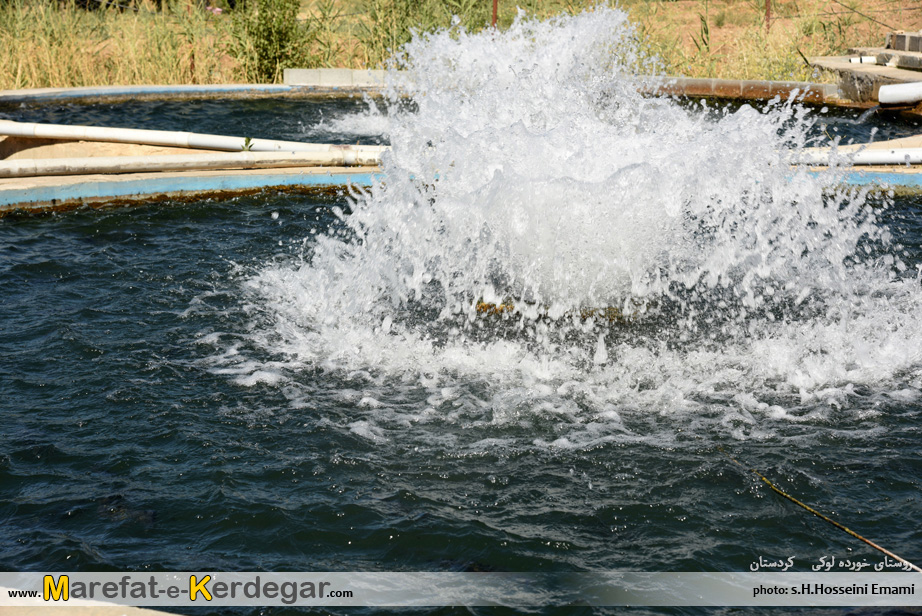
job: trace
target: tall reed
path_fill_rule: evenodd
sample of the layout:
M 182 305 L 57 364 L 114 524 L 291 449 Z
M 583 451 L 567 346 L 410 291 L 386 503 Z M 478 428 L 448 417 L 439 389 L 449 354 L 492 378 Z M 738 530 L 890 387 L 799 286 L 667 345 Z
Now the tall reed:
M 79 7 L 71 0 L 61 3 L 21 0 L 5 0 L 0 6 L 0 88 L 19 88 L 146 84 L 217 83 L 240 80 L 236 60 L 220 50 L 229 37 L 229 29 L 223 21 L 202 10 L 194 10 L 191 4 L 165 3 L 162 13 L 144 9 L 121 12 L 116 7 L 90 11 Z
M 491 0 L 235 0 L 236 8 L 219 16 L 205 10 L 201 0 L 163 0 L 163 10 L 156 10 L 149 0 L 121 0 L 117 2 L 138 2 L 131 11 L 111 8 L 89 11 L 78 7 L 73 0 L 0 0 L 0 85 L 1 89 L 126 84 L 222 83 L 279 81 L 284 67 L 330 67 L 373 68 L 381 66 L 414 32 L 459 25 L 473 31 L 489 27 L 492 9 Z M 882 44 L 886 28 L 842 7 L 832 16 L 823 0 L 773 0 L 774 21 L 768 30 L 764 22 L 762 0 L 619 0 L 637 25 L 638 37 L 647 53 L 660 59 L 660 69 L 667 74 L 706 77 L 815 80 L 822 78 L 806 65 L 803 57 L 841 53 L 850 45 Z M 507 28 L 521 11 L 537 18 L 592 9 L 599 0 L 499 0 L 498 28 Z M 206 0 L 227 9 L 230 0 Z
M 659 58 L 661 71 L 668 74 L 696 77 L 813 81 L 834 79 L 832 75 L 824 75 L 807 64 L 808 57 L 844 54 L 852 46 L 882 46 L 888 29 L 845 7 L 831 12 L 829 3 L 821 0 L 772 1 L 774 19 L 766 28 L 763 0 L 737 0 L 684 2 L 685 11 L 677 11 L 673 0 L 625 0 L 625 6 L 635 22 L 648 53 Z

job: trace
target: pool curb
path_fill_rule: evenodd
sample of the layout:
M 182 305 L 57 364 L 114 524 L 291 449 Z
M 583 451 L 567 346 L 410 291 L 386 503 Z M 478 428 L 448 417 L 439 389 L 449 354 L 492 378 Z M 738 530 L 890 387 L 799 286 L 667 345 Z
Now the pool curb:
M 179 200 L 212 196 L 228 197 L 271 188 L 281 190 L 342 190 L 349 186 L 367 186 L 383 177 L 378 167 L 294 167 L 281 169 L 238 169 L 101 174 L 7 179 L 0 181 L 0 217 L 16 213 L 37 213 L 63 211 L 84 207 L 104 207 L 155 200 Z M 91 87 L 87 88 L 51 88 L 0 92 L 0 103 L 28 103 L 114 101 L 147 98 L 219 98 L 288 96 L 319 97 L 344 97 L 379 91 L 385 84 L 386 72 L 348 69 L 287 69 L 285 73 L 286 84 L 166 85 Z M 852 107 L 868 106 L 844 99 L 836 84 L 688 78 L 676 77 L 648 82 L 640 88 L 643 95 L 657 95 L 745 100 L 795 99 L 802 102 Z M 843 183 L 855 185 L 897 186 L 910 191 L 922 191 L 922 174 L 913 169 L 878 167 L 857 169 L 845 175 Z
M 344 98 L 376 93 L 381 88 L 374 86 L 297 85 L 273 84 L 227 84 L 223 85 L 169 85 L 50 88 L 15 90 L 0 90 L 0 105 L 7 104 L 71 102 L 117 102 L 131 100 L 257 98 L 286 97 L 297 98 Z
M 667 77 L 659 84 L 654 84 L 640 89 L 643 93 L 651 95 L 669 95 L 685 97 L 697 97 L 739 100 L 770 100 L 776 97 L 787 99 L 793 96 L 800 102 L 848 107 L 867 107 L 871 105 L 850 100 L 844 96 L 837 85 L 806 82 L 701 78 Z
M 17 214 L 35 214 L 67 211 L 86 207 L 93 208 L 108 207 L 160 200 L 185 200 L 212 197 L 230 197 L 271 188 L 277 190 L 307 191 L 348 190 L 349 186 L 360 187 L 368 186 L 382 177 L 377 167 L 322 168 L 318 167 L 276 169 L 252 169 L 208 171 L 135 173 L 115 175 L 58 176 L 30 177 L 0 181 L 0 218 Z
M 352 187 L 367 187 L 386 178 L 378 167 L 321 168 L 304 168 L 219 170 L 179 172 L 159 172 L 106 175 L 31 177 L 0 181 L 0 218 L 18 214 L 38 214 L 67 211 L 84 208 L 101 208 L 144 203 L 162 200 L 182 201 L 233 197 L 265 190 L 314 192 L 347 191 Z M 922 174 L 911 168 L 883 166 L 850 170 L 841 180 L 846 185 L 898 190 L 915 194 L 922 192 Z
M 386 72 L 381 70 L 335 69 L 285 69 L 285 82 L 281 84 L 160 85 L 150 85 L 0 90 L 0 104 L 41 103 L 88 101 L 117 101 L 143 99 L 166 99 L 255 98 L 278 97 L 309 98 L 338 98 L 380 94 L 386 85 Z M 871 103 L 848 100 L 836 84 L 801 82 L 674 77 L 666 76 L 639 88 L 644 94 L 746 100 L 768 100 L 777 96 L 787 98 L 793 95 L 803 102 L 848 107 L 869 107 Z

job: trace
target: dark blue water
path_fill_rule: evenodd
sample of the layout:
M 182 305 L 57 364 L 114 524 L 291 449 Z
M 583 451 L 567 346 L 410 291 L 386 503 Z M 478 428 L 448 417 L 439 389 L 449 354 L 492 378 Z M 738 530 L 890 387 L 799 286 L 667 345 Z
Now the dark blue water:
M 269 194 L 189 204 L 161 202 L 130 208 L 0 220 L 0 569 L 15 571 L 228 570 L 311 571 L 747 571 L 754 559 L 796 556 L 796 570 L 808 571 L 822 557 L 881 559 L 873 550 L 782 499 L 727 458 L 722 449 L 759 470 L 782 488 L 907 559 L 922 562 L 920 511 L 922 464 L 918 367 L 873 388 L 857 387 L 833 401 L 805 402 L 780 392 L 775 403 L 802 417 L 791 421 L 704 404 L 695 413 L 622 407 L 618 429 L 606 427 L 602 416 L 577 424 L 552 410 L 518 416 L 532 384 L 522 384 L 507 408 L 491 382 L 476 379 L 437 399 L 430 387 L 385 374 L 325 369 L 318 365 L 293 368 L 290 356 L 264 343 L 277 335 L 273 314 L 244 289 L 265 267 L 296 268 L 309 261 L 317 236 L 342 227 L 335 208 L 349 208 L 344 196 Z M 922 199 L 899 197 L 879 222 L 892 231 L 910 271 L 922 264 Z M 233 133 L 231 119 L 214 119 L 216 102 L 194 104 L 142 103 L 152 117 L 189 114 L 181 129 Z M 292 120 L 277 129 L 278 108 L 264 102 L 221 102 L 267 130 L 258 137 L 293 138 Z M 18 109 L 18 119 L 58 121 L 104 116 L 98 108 Z M 515 421 L 495 422 L 456 402 L 486 401 L 492 413 L 517 413 Z M 298 101 L 301 124 L 314 122 Z M 606 438 L 576 438 L 596 430 Z M 155 120 L 134 126 L 164 128 Z M 563 438 L 574 446 L 547 446 Z M 252 109 L 266 103 L 264 117 Z
M 182 131 L 256 138 L 303 141 L 317 141 L 348 144 L 359 140 L 364 144 L 386 143 L 378 132 L 363 132 L 359 125 L 356 132 L 345 133 L 329 129 L 330 122 L 342 117 L 367 112 L 370 106 L 360 97 L 333 99 L 306 99 L 272 98 L 209 100 L 142 100 L 129 103 L 101 103 L 97 104 L 55 103 L 36 105 L 0 106 L 0 119 L 28 122 Z
M 348 124 L 346 133 L 334 121 L 349 116 L 362 116 L 369 113 L 369 104 L 360 97 L 344 99 L 303 99 L 277 98 L 206 100 L 160 100 L 138 101 L 129 104 L 117 103 L 84 104 L 74 103 L 57 103 L 40 105 L 0 106 L 0 119 L 28 122 L 184 131 L 270 139 L 348 143 L 387 144 L 387 138 L 378 131 L 370 130 L 368 124 L 356 121 Z M 819 119 L 810 134 L 818 142 L 839 137 L 844 142 L 864 143 L 911 136 L 920 133 L 920 122 L 906 117 L 883 115 L 879 112 L 811 105 L 812 113 Z M 709 106 L 713 109 L 736 109 L 744 103 L 733 101 L 712 101 Z M 376 108 L 371 117 L 379 117 Z

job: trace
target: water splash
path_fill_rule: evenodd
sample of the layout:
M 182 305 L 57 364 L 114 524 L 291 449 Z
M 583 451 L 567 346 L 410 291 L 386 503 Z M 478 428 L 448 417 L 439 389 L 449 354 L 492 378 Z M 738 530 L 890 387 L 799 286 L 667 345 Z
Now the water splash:
M 389 132 L 387 115 L 380 109 L 374 99 L 366 96 L 365 102 L 366 108 L 361 112 L 338 115 L 328 118 L 324 117 L 318 122 L 304 128 L 302 137 L 313 138 L 324 138 L 329 139 L 329 135 L 352 136 L 366 137 L 370 136 L 387 137 Z
M 355 197 L 341 229 L 318 238 L 301 265 L 265 267 L 247 282 L 248 293 L 270 315 L 253 336 L 281 356 L 292 375 L 307 367 L 365 382 L 363 397 L 378 401 L 355 430 L 386 440 L 368 421 L 398 424 L 466 413 L 498 426 L 521 414 L 567 418 L 580 429 L 551 442 L 558 446 L 624 436 L 624 412 L 715 413 L 736 436 L 752 435 L 755 415 L 786 422 L 823 421 L 839 409 L 865 410 L 869 399 L 893 390 L 916 396 L 922 382 L 922 294 L 876 213 L 890 202 L 860 190 L 837 188 L 843 171 L 837 167 L 818 173 L 790 166 L 793 155 L 807 144 L 813 117 L 796 103 L 777 100 L 760 111 L 747 105 L 734 111 L 641 96 L 638 88 L 651 80 L 624 12 L 602 8 L 541 23 L 520 18 L 507 32 L 444 31 L 418 37 L 406 47 L 398 71 L 390 73 L 389 126 L 392 150 L 383 163 L 386 181 Z M 426 401 L 409 411 L 381 402 L 403 388 L 428 392 Z M 633 318 L 623 322 L 585 316 L 589 310 L 614 306 Z M 515 304 L 515 310 L 487 316 L 476 310 L 478 302 Z

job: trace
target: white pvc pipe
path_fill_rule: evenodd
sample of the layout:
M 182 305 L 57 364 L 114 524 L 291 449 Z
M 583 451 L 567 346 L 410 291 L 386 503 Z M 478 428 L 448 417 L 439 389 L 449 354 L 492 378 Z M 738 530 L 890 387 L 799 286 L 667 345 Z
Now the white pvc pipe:
M 841 157 L 854 165 L 891 165 L 922 164 L 922 148 L 903 148 L 877 149 L 868 148 L 854 152 L 839 149 L 839 153 Z M 824 165 L 829 164 L 831 150 L 825 148 L 805 149 L 798 160 L 799 164 L 818 165 Z
M 922 101 L 922 82 L 911 82 L 907 83 L 881 86 L 879 89 L 878 98 L 879 103 L 883 105 L 912 104 Z
M 126 156 L 46 159 L 23 159 L 8 161 L 0 161 L 0 178 L 69 175 L 107 174 L 238 168 L 266 168 L 332 166 L 377 166 L 380 162 L 380 152 L 360 152 L 339 150 L 328 152 L 274 153 L 252 152 L 149 156 Z
M 245 151 L 260 152 L 324 152 L 347 148 L 359 151 L 380 151 L 385 146 L 346 146 L 260 139 L 252 139 L 248 142 L 242 137 L 238 137 L 181 132 L 84 126 L 75 126 L 17 122 L 6 120 L 0 120 L 0 135 L 34 138 L 65 140 L 99 141 L 237 152 Z

